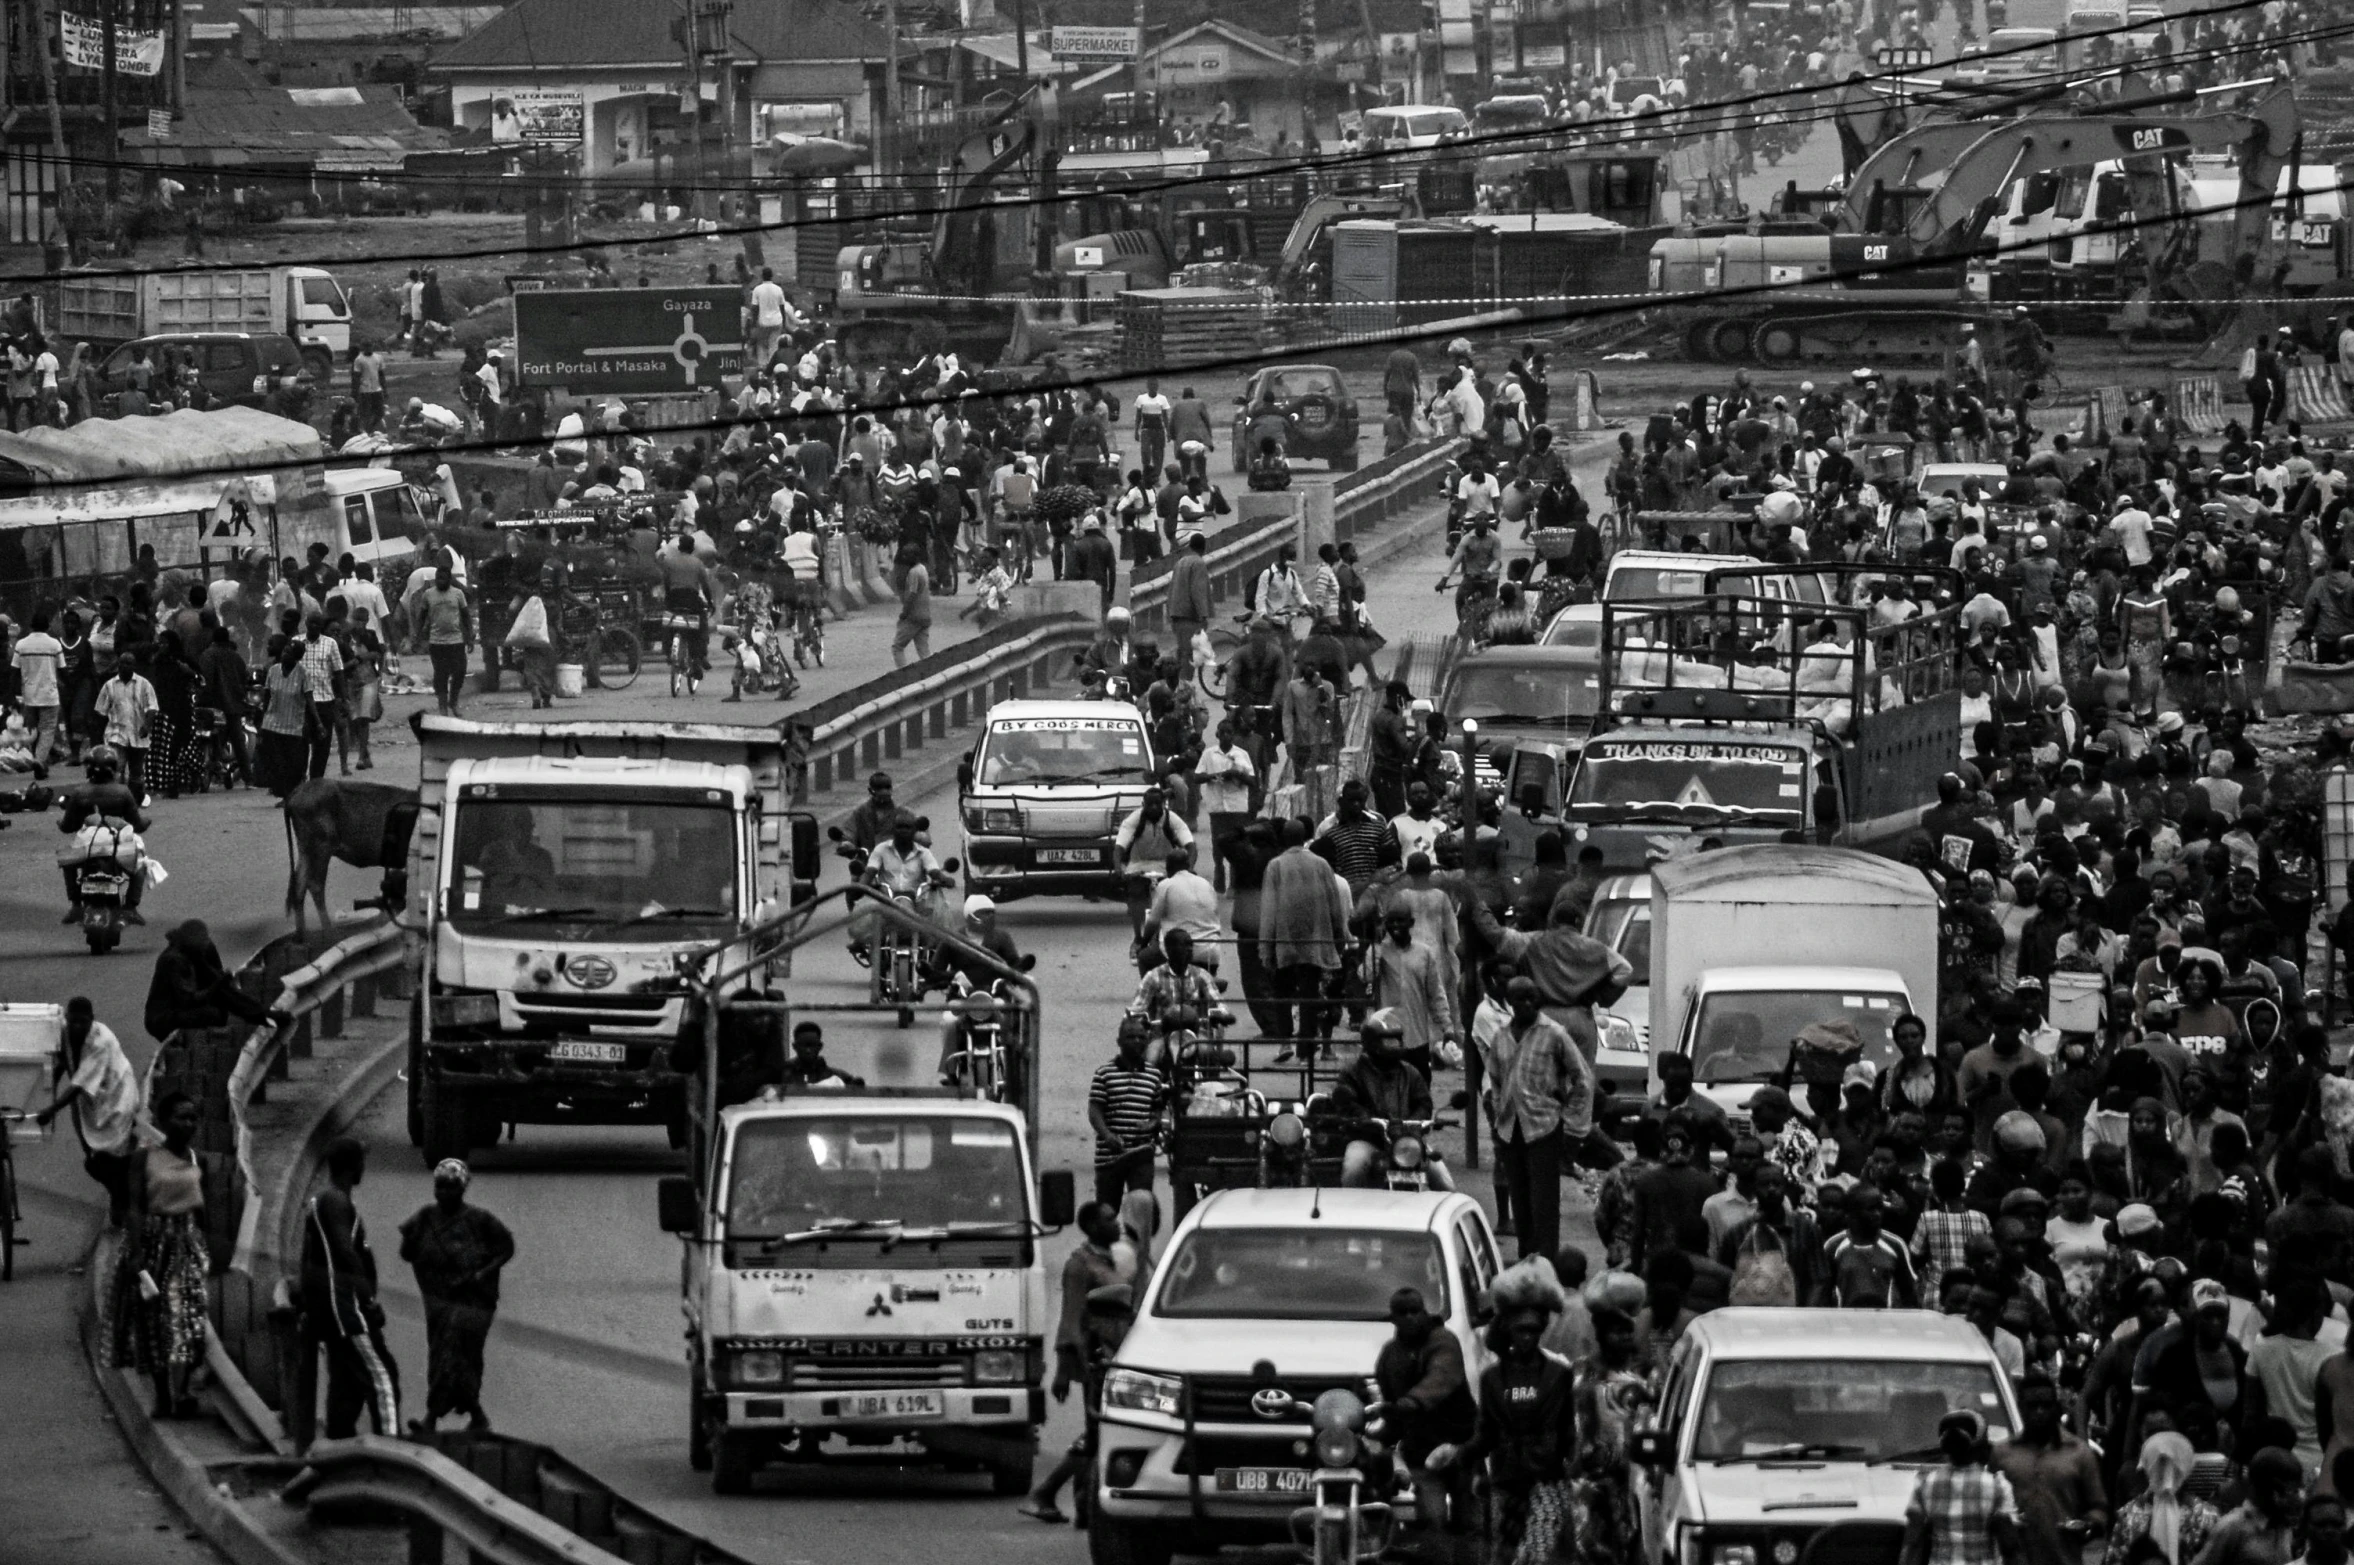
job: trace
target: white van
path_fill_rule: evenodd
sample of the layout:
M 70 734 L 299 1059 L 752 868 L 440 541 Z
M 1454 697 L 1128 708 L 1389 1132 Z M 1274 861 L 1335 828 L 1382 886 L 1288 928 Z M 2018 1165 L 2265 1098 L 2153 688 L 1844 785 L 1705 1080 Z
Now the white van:
M 1610 557 L 1601 599 L 1610 604 L 1705 596 L 1708 573 L 1720 570 L 1752 570 L 1762 563 L 1748 556 L 1686 553 L 1675 551 L 1623 549 Z M 1822 579 L 1817 575 L 1769 573 L 1741 578 L 1737 590 L 1746 595 L 1778 599 L 1786 603 L 1817 605 L 1824 603 Z
M 1360 130 L 1361 145 L 1365 151 L 1426 149 L 1469 133 L 1470 121 L 1462 111 L 1444 106 L 1405 105 L 1370 109 L 1363 114 Z

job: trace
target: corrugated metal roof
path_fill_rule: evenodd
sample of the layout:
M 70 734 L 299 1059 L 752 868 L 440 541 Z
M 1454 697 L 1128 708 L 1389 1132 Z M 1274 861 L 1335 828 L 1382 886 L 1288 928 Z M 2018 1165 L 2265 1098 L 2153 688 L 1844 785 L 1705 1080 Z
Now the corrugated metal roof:
M 494 5 L 408 8 L 366 7 L 264 6 L 241 8 L 237 15 L 266 39 L 295 43 L 425 37 L 449 40 L 463 39 L 496 17 L 502 8 Z
M 679 47 L 670 36 L 671 23 L 684 13 L 680 5 L 639 0 L 517 0 L 486 26 L 434 56 L 432 68 L 475 72 L 627 67 L 679 63 Z M 741 0 L 732 12 L 731 36 L 753 63 L 784 64 L 830 61 L 881 62 L 889 43 L 883 30 L 842 0 Z
M 240 464 L 261 465 L 292 460 L 320 460 L 323 447 L 314 428 L 251 408 L 228 408 L 204 412 L 182 410 L 159 416 L 88 420 L 64 429 L 39 428 L 17 433 L 0 432 L 0 462 L 53 482 L 135 477 L 172 478 Z
M 184 114 L 175 121 L 170 136 L 156 138 L 143 128 L 123 132 L 122 145 L 159 155 L 157 161 L 241 162 L 304 155 L 350 167 L 350 156 L 368 154 L 371 166 L 395 166 L 407 152 L 438 149 L 448 145 L 447 132 L 419 125 L 399 98 L 398 88 L 380 85 L 321 89 L 289 89 L 274 87 L 195 87 L 187 90 Z

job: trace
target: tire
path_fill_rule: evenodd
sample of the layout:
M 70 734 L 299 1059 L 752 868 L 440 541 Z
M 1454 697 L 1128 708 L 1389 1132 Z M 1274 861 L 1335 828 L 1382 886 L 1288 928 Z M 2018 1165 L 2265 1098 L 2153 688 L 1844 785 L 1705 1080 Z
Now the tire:
M 1090 1565 L 1168 1565 L 1175 1552 L 1175 1540 L 1168 1530 L 1154 1524 L 1131 1522 L 1097 1515 L 1088 1531 Z M 1094 1482 L 1094 1474 L 1082 1474 L 1082 1482 Z
M 1728 363 L 1743 363 L 1748 357 L 1753 323 L 1737 318 L 1718 322 L 1710 332 L 1711 356 L 1718 361 Z
M 704 1415 L 702 1393 L 702 1365 L 700 1357 L 690 1357 L 689 1422 L 689 1458 L 691 1470 L 708 1473 L 713 1467 L 711 1432 Z
M 1334 472 L 1354 472 L 1359 464 L 1359 456 L 1357 447 L 1353 442 L 1344 453 L 1337 453 L 1331 458 L 1330 465 Z
M 713 1494 L 724 1496 L 742 1496 L 750 1493 L 753 1477 L 759 1466 L 747 1437 L 717 1429 L 710 1434 L 710 1467 Z
M 999 1460 L 989 1464 L 992 1494 L 1000 1497 L 1019 1497 L 1027 1495 L 1033 1486 L 1036 1455 L 1034 1451 L 1026 1451 L 1018 1457 Z M 1082 1473 L 1081 1482 L 1092 1479 L 1092 1473 Z
M 1683 344 L 1686 357 L 1693 362 L 1709 362 L 1713 356 L 1713 324 L 1705 321 L 1695 323 L 1686 329 Z
M 85 932 L 86 940 L 90 953 L 95 956 L 107 955 L 111 943 L 108 937 L 108 932 L 101 928 L 87 928 Z
M 476 1117 L 463 1099 L 455 1099 L 428 1074 L 422 1090 L 420 1148 L 423 1161 L 429 1169 L 448 1158 L 464 1159 L 472 1149 Z
M 17 1217 L 17 1188 L 13 1156 L 0 1151 L 0 1282 L 13 1280 Z M 0 1126 L 0 1134 L 5 1134 L 5 1128 Z
M 636 634 L 624 627 L 608 627 L 599 632 L 590 654 L 589 680 L 599 688 L 607 690 L 626 689 L 635 682 L 641 670 L 643 658 L 642 644 Z
M 1243 438 L 1239 437 L 1233 443 L 1231 471 L 1237 475 L 1248 474 L 1248 463 Z
M 666 660 L 670 694 L 674 699 L 682 694 L 682 689 L 689 683 L 688 666 L 688 656 L 683 636 L 674 634 L 669 640 Z

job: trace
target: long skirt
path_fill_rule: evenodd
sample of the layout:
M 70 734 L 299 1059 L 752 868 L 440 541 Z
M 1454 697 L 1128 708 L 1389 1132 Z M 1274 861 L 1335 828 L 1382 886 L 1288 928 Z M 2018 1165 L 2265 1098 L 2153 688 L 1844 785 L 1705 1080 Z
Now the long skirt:
M 478 1406 L 484 1371 L 485 1346 L 494 1317 L 493 1309 L 448 1300 L 426 1299 L 426 1326 L 428 1357 L 428 1416 L 433 1419 L 454 1411 L 474 1411 Z
M 209 1258 L 202 1230 L 202 1213 L 148 1215 L 140 1232 L 138 1250 L 143 1266 L 131 1266 L 132 1249 L 126 1245 L 112 1285 L 112 1361 L 117 1367 L 141 1369 L 152 1374 L 196 1364 L 204 1358 Z M 157 1286 L 156 1298 L 144 1298 L 137 1278 L 142 1268 Z
M 2156 637 L 2135 637 L 2127 641 L 2125 650 L 2132 675 L 2132 696 L 2136 711 L 2144 713 L 2165 708 L 2163 668 L 2164 643 Z
M 305 735 L 283 733 L 265 728 L 259 732 L 253 758 L 253 780 L 282 800 L 308 776 L 308 743 Z
M 1499 1546 L 1492 1557 L 1499 1561 L 1509 1559 L 1515 1565 L 1548 1565 L 1570 1531 L 1574 1520 L 1575 1502 L 1570 1482 L 1563 1480 L 1525 1485 L 1498 1485 L 1499 1519 Z

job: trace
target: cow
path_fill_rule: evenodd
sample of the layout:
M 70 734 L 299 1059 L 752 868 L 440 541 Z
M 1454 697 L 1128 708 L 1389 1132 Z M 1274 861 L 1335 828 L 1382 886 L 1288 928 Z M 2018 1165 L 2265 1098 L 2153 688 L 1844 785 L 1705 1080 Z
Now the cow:
M 283 802 L 290 860 L 285 910 L 295 918 L 298 932 L 308 935 L 304 904 L 306 896 L 316 904 L 323 927 L 331 927 L 325 892 L 330 862 L 339 859 L 358 868 L 383 868 L 385 875 L 380 897 L 356 905 L 380 907 L 395 915 L 406 900 L 406 865 L 409 841 L 419 809 L 417 790 L 345 778 L 317 778 L 300 783 Z

